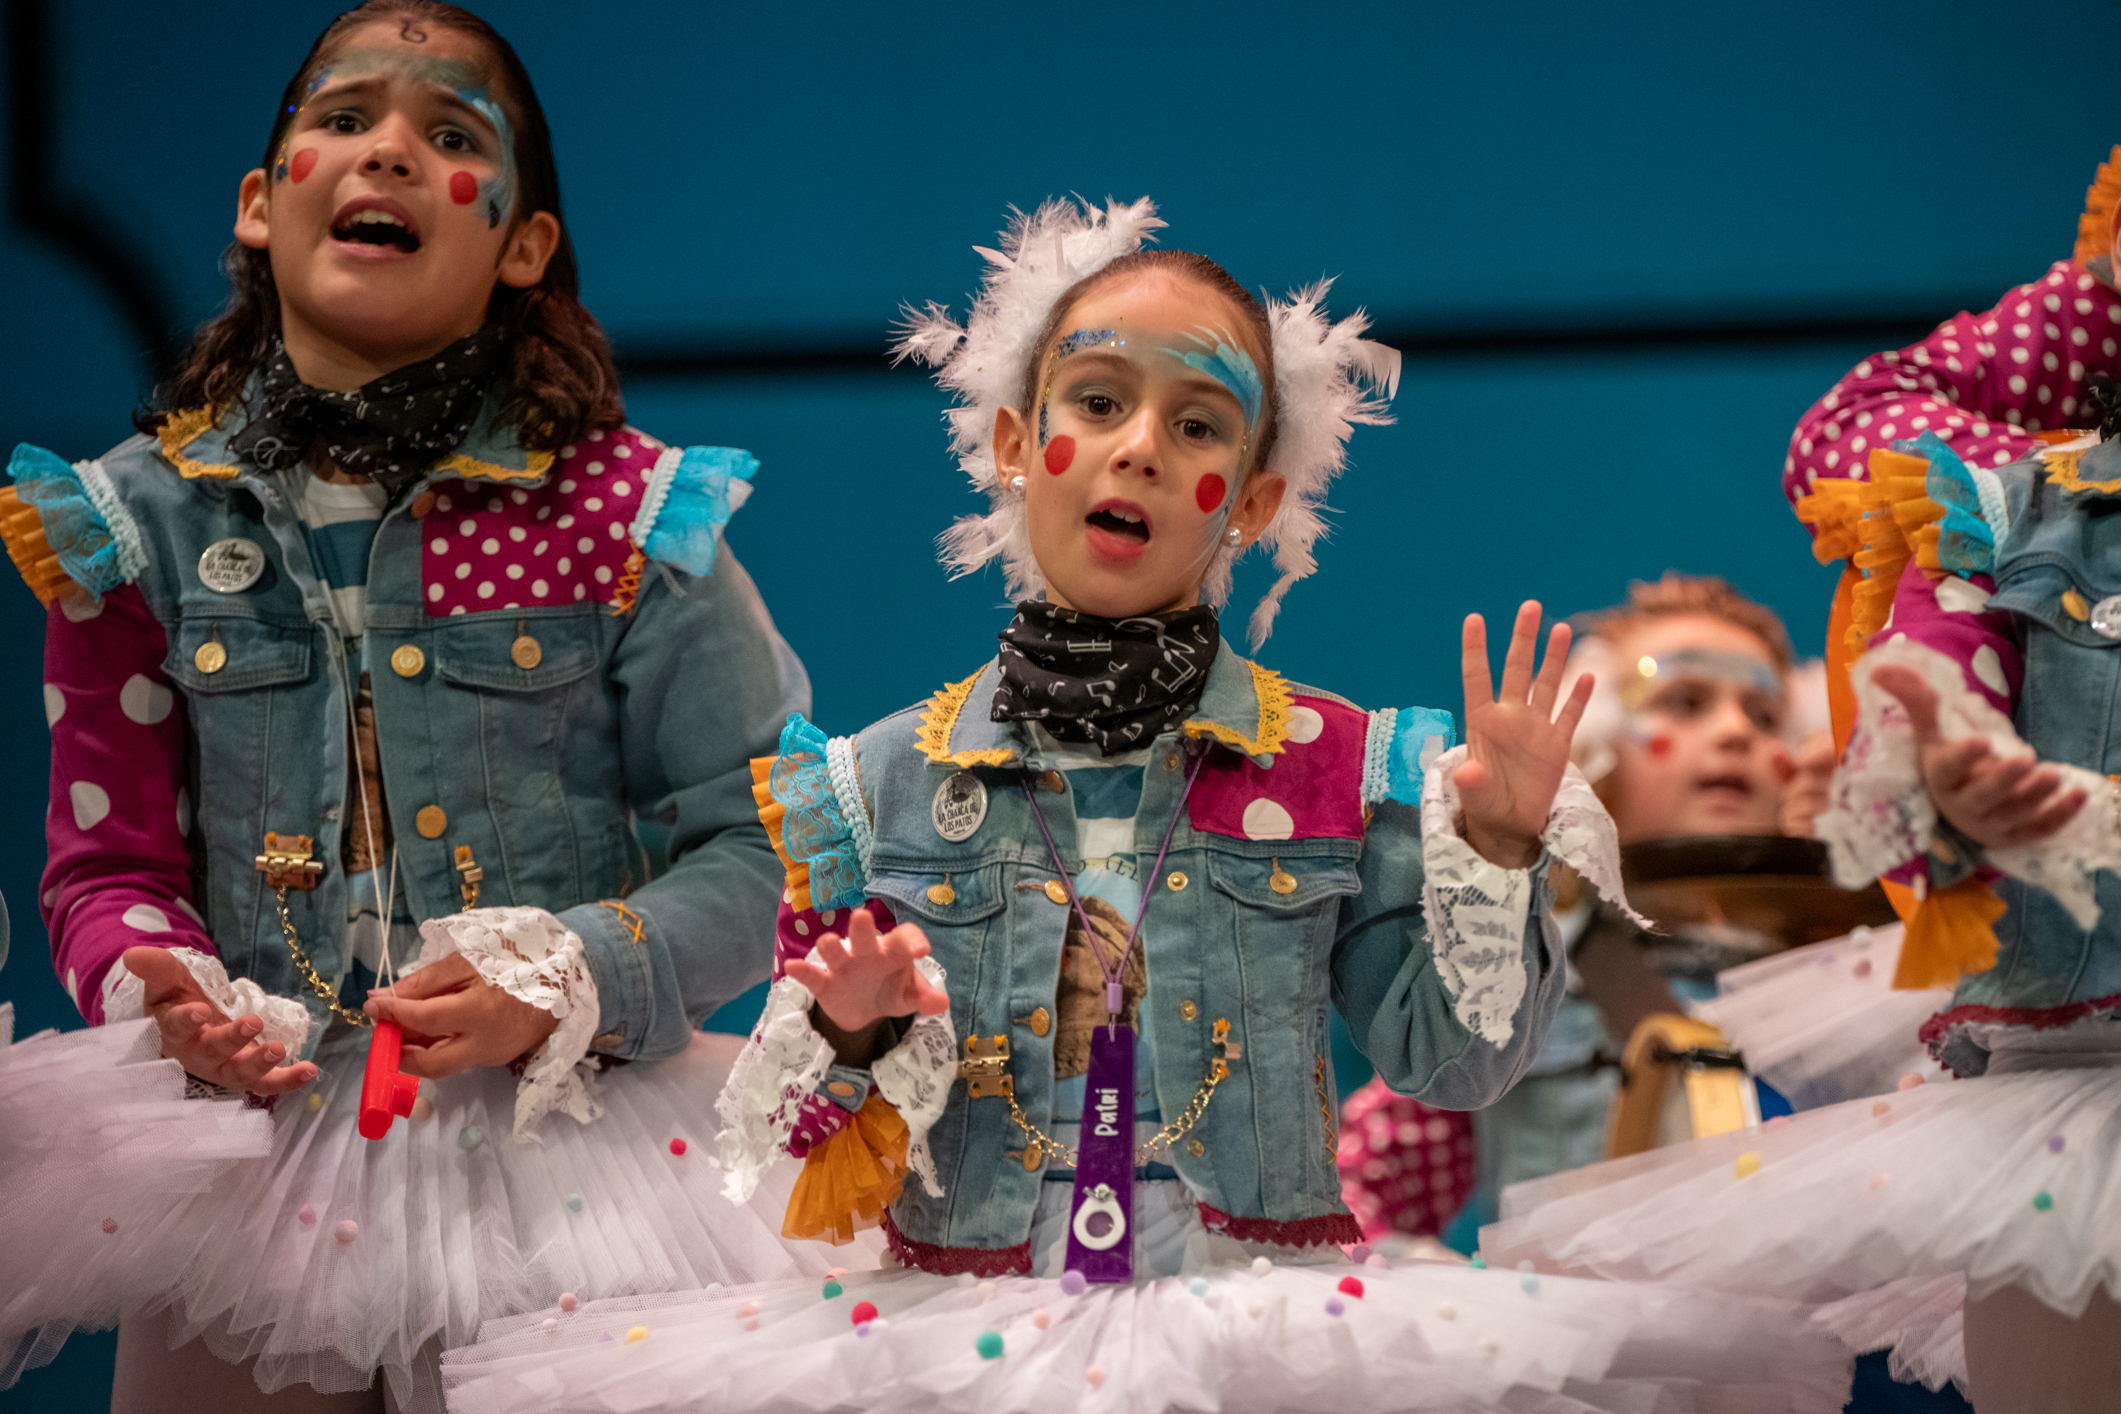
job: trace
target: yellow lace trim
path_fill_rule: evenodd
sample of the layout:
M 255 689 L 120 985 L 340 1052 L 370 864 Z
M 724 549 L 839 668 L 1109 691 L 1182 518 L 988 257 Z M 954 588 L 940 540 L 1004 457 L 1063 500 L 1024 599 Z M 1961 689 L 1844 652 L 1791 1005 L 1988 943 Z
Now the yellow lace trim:
M 2079 469 L 2081 452 L 2049 452 L 2044 459 L 2048 475 L 2057 487 L 2066 492 L 2090 493 L 2102 495 L 2111 495 L 2121 491 L 2121 479 L 2102 481 L 2090 481 L 2082 478 Z
M 526 466 L 521 469 L 514 469 L 455 453 L 436 463 L 434 470 L 469 479 L 497 481 L 535 481 L 544 477 L 552 467 L 556 456 L 552 451 L 525 450 Z
M 2075 261 L 2081 266 L 2091 258 L 2109 253 L 2113 216 L 2117 200 L 2121 200 L 2121 146 L 2115 146 L 2108 160 L 2097 167 L 2093 184 L 2087 190 L 2085 211 L 2080 215 L 2077 239 L 2073 253 Z
M 217 424 L 220 409 L 203 406 L 170 414 L 156 434 L 163 454 L 185 479 L 228 479 L 239 475 L 240 466 L 200 462 L 183 454 L 183 449 Z
M 1282 754 L 1291 718 L 1292 695 L 1286 682 L 1279 674 L 1249 660 L 1246 664 L 1252 675 L 1258 706 L 1258 717 L 1254 736 L 1249 738 L 1224 725 L 1203 719 L 1189 719 L 1182 730 L 1191 738 L 1208 737 L 1251 755 Z
M 960 682 L 947 685 L 930 700 L 917 732 L 917 746 L 932 762 L 963 767 L 978 765 L 1006 765 L 1015 759 L 1015 750 L 1007 746 L 978 751 L 951 752 L 950 741 L 955 723 L 980 674 L 976 673 Z

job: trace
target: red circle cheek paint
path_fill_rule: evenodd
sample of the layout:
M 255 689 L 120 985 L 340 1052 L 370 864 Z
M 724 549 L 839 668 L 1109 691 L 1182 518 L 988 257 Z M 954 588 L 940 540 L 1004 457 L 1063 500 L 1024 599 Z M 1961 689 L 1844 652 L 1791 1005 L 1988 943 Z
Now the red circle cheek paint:
M 302 182 L 313 170 L 318 160 L 318 152 L 315 148 L 300 149 L 291 156 L 288 169 L 291 180 L 296 183 Z
M 1648 743 L 1648 753 L 1655 758 L 1662 758 L 1670 755 L 1674 749 L 1675 743 L 1669 736 L 1658 735 L 1652 737 Z
M 476 180 L 469 172 L 459 171 L 452 174 L 449 185 L 450 198 L 458 205 L 469 205 L 476 201 L 478 196 L 478 185 Z
M 1075 443 L 1072 437 L 1064 434 L 1053 438 L 1044 452 L 1044 466 L 1050 474 L 1059 475 L 1065 472 L 1072 463 L 1075 451 Z
M 1226 495 L 1227 483 L 1219 474 L 1209 473 L 1203 477 L 1196 487 L 1196 502 L 1203 513 L 1211 513 L 1222 505 Z

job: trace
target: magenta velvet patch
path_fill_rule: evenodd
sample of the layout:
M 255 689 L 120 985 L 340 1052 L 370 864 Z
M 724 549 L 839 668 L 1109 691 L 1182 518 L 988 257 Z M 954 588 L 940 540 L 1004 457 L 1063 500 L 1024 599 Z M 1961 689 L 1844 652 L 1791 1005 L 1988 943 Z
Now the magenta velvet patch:
M 1361 838 L 1365 830 L 1361 788 L 1368 717 L 1365 713 L 1328 698 L 1294 695 L 1284 750 L 1266 770 L 1237 752 L 1218 752 L 1203 769 L 1189 800 L 1189 820 L 1196 830 L 1255 840 L 1315 838 Z
M 593 432 L 582 443 L 561 448 L 544 483 L 535 487 L 463 480 L 434 483 L 437 500 L 422 522 L 422 582 L 425 611 L 430 617 L 596 601 L 613 602 L 634 547 L 629 532 L 662 445 L 629 428 L 613 434 Z

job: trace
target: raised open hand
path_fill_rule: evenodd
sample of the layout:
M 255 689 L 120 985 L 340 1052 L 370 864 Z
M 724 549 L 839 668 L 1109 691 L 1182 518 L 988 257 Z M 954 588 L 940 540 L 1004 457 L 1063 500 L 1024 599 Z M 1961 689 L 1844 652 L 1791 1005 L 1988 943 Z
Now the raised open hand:
M 923 976 L 914 964 L 929 953 L 930 945 L 917 925 L 903 924 L 880 936 L 870 911 L 857 908 L 851 914 L 846 939 L 827 931 L 816 945 L 816 961 L 792 959 L 785 964 L 785 973 L 809 989 L 824 1017 L 852 1038 L 884 1018 L 914 1014 L 934 1014 L 948 1010 L 948 996 Z
M 1872 681 L 1899 700 L 1907 711 L 1927 789 L 1940 815 L 1970 838 L 1989 849 L 2031 844 L 2054 833 L 2075 816 L 2088 797 L 2084 789 L 2067 787 L 2061 774 L 2032 755 L 2002 758 L 1982 738 L 1945 739 L 1940 731 L 1937 694 L 1915 670 L 1895 665 L 1878 668 Z
M 163 1056 L 178 1060 L 188 1074 L 225 1088 L 265 1095 L 281 1094 L 306 1084 L 319 1073 L 313 1062 L 286 1065 L 286 1048 L 278 1042 L 260 1041 L 264 1021 L 253 1013 L 230 1019 L 209 999 L 185 965 L 165 949 L 145 946 L 126 949 L 120 964 L 144 983 L 144 1010 L 160 1028 Z
M 1539 840 L 1569 758 L 1571 739 L 1594 686 L 1588 674 L 1579 677 L 1556 713 L 1556 704 L 1571 633 L 1566 623 L 1554 626 L 1544 660 L 1536 677 L 1533 670 L 1542 608 L 1536 601 L 1526 601 L 1518 611 L 1498 695 L 1491 688 L 1484 619 L 1478 614 L 1468 615 L 1463 629 L 1462 660 L 1468 757 L 1453 777 L 1465 813 L 1467 842 L 1487 859 L 1506 868 L 1525 868 L 1540 855 Z

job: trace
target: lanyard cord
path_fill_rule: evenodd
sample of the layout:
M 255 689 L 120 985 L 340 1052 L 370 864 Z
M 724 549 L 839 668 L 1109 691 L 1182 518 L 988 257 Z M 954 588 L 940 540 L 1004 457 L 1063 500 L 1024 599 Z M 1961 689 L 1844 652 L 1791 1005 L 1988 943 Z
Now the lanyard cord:
M 1203 748 L 1190 768 L 1180 797 L 1165 828 L 1154 865 L 1144 877 L 1142 897 L 1116 964 L 1108 967 L 1096 941 L 1093 926 L 1037 800 L 1034 786 L 1027 772 L 1019 780 L 1071 904 L 1084 930 L 1084 946 L 1090 951 L 1106 983 L 1108 1026 L 1116 1027 L 1123 1004 L 1122 976 L 1152 899 L 1154 888 L 1179 818 L 1184 813 L 1192 788 L 1209 755 Z

